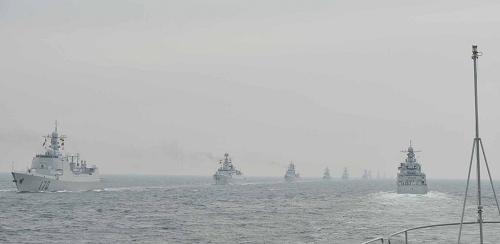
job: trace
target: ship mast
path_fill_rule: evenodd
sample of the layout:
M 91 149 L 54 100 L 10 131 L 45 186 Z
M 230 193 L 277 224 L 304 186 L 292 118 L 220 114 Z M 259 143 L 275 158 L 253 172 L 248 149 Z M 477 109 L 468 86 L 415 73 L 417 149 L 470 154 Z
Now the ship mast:
M 477 63 L 479 56 L 482 56 L 482 52 L 477 51 L 477 45 L 473 45 L 472 48 L 473 70 L 474 78 L 474 87 L 475 109 L 475 137 L 473 143 L 472 151 L 469 165 L 467 182 L 465 194 L 462 211 L 459 233 L 458 240 L 458 244 L 460 244 L 464 216 L 468 190 L 470 181 L 470 177 L 472 165 L 475 155 L 476 157 L 477 188 L 477 209 L 479 229 L 480 244 L 483 244 L 483 217 L 482 215 L 483 211 L 481 189 L 481 175 L 480 170 L 481 166 L 480 161 L 481 156 L 480 151 L 481 149 L 482 154 L 488 174 L 492 190 L 499 214 L 500 214 L 500 206 L 499 206 L 494 187 L 489 167 L 483 145 L 482 140 L 479 136 L 479 126 L 478 103 L 477 78 Z

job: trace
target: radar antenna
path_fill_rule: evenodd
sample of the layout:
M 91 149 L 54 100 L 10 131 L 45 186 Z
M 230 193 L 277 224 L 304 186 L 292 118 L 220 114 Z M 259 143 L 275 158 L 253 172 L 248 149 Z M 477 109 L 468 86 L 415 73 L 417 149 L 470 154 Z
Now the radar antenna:
M 500 208 L 493 183 L 489 167 L 483 145 L 482 140 L 479 136 L 479 127 L 478 104 L 477 79 L 477 61 L 479 56 L 482 56 L 482 52 L 477 51 L 477 45 L 473 45 L 472 48 L 473 70 L 474 72 L 474 87 L 475 109 L 475 137 L 473 143 L 471 156 L 469 165 L 467 182 L 466 187 L 463 205 L 458 238 L 458 244 L 460 244 L 461 237 L 466 203 L 470 180 L 471 171 L 473 160 L 476 155 L 477 188 L 477 197 L 478 203 L 477 210 L 478 218 L 477 222 L 479 226 L 480 244 L 483 244 L 483 211 L 481 191 L 481 187 L 480 160 L 481 156 L 480 151 L 481 150 L 485 165 L 488 173 L 489 179 L 496 204 L 499 213 L 500 215 Z
M 412 142 L 412 140 L 410 140 L 410 142 L 409 146 L 407 150 L 401 150 L 401 152 L 406 153 L 410 152 L 410 148 L 412 149 L 411 151 L 415 153 L 419 152 L 423 152 L 420 150 L 414 150 Z

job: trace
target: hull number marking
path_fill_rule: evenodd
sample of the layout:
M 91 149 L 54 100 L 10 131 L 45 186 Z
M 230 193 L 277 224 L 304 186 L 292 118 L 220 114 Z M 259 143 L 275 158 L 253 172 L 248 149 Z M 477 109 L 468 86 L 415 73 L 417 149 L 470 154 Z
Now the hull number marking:
M 50 184 L 50 181 L 42 180 L 42 181 L 38 189 L 40 191 L 46 191 L 48 188 Z

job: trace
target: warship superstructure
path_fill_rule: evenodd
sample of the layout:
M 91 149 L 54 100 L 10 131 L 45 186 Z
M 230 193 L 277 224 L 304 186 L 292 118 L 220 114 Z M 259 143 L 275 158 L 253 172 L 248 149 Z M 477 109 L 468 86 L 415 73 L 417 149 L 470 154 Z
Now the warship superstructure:
M 348 180 L 349 178 L 349 174 L 347 168 L 344 168 L 344 170 L 341 178 L 344 180 Z
M 323 179 L 327 180 L 331 179 L 330 171 L 328 167 L 326 167 L 323 174 Z
M 101 189 L 101 179 L 99 175 L 98 168 L 94 165 L 89 167 L 86 161 L 80 159 L 79 154 L 64 154 L 64 143 L 67 136 L 59 135 L 56 121 L 55 129 L 51 134 L 44 136 L 45 140 L 43 144 L 45 151 L 44 153 L 35 155 L 32 161 L 31 167 L 24 172 L 18 172 L 12 171 L 13 180 L 19 192 L 42 192 L 65 191 L 85 191 L 97 189 Z
M 426 194 L 428 190 L 426 179 L 426 175 L 422 171 L 421 166 L 416 159 L 415 152 L 410 141 L 410 145 L 407 150 L 402 152 L 406 153 L 407 157 L 404 162 L 402 162 L 398 168 L 399 171 L 397 175 L 397 194 Z
M 213 176 L 214 180 L 217 185 L 222 185 L 227 184 L 231 182 L 233 178 L 233 176 L 238 176 L 242 175 L 242 172 L 236 169 L 233 164 L 231 159 L 229 158 L 229 154 L 225 152 L 224 158 L 225 156 L 224 160 L 220 160 L 219 162 L 220 166 L 216 172 Z
M 297 179 L 301 177 L 300 176 L 297 172 L 296 174 L 295 166 L 293 162 L 290 162 L 290 163 L 286 172 L 285 176 L 284 177 L 287 182 L 293 181 Z

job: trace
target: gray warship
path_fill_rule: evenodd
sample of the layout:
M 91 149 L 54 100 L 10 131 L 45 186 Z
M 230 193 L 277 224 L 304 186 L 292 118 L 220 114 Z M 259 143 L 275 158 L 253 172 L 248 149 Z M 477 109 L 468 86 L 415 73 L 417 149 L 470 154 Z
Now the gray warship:
M 220 185 L 222 185 L 227 184 L 231 182 L 233 178 L 233 176 L 241 176 L 242 172 L 236 169 L 233 164 L 231 159 L 229 158 L 229 154 L 225 152 L 224 158 L 225 156 L 224 160 L 220 160 L 219 162 L 220 166 L 217 170 L 213 177 L 215 181 L 215 184 Z
M 406 153 L 407 157 L 404 162 L 402 162 L 398 168 L 399 171 L 397 175 L 397 194 L 425 194 L 428 192 L 428 188 L 425 173 L 422 172 L 421 166 L 416 159 L 415 152 L 412 146 L 410 140 L 410 145 L 407 150 L 402 152 Z
M 43 192 L 66 191 L 85 191 L 97 189 L 101 189 L 102 187 L 98 169 L 95 165 L 88 167 L 87 161 L 81 160 L 79 154 L 65 154 L 64 151 L 65 136 L 58 133 L 57 122 L 56 122 L 54 131 L 50 134 L 44 137 L 45 141 L 42 146 L 46 151 L 40 154 L 36 154 L 32 160 L 31 167 L 24 172 L 20 172 L 12 171 L 13 180 L 19 192 Z
M 297 172 L 296 174 L 295 165 L 293 162 L 290 162 L 290 163 L 284 177 L 284 179 L 288 182 L 294 181 L 300 178 L 300 176 Z

